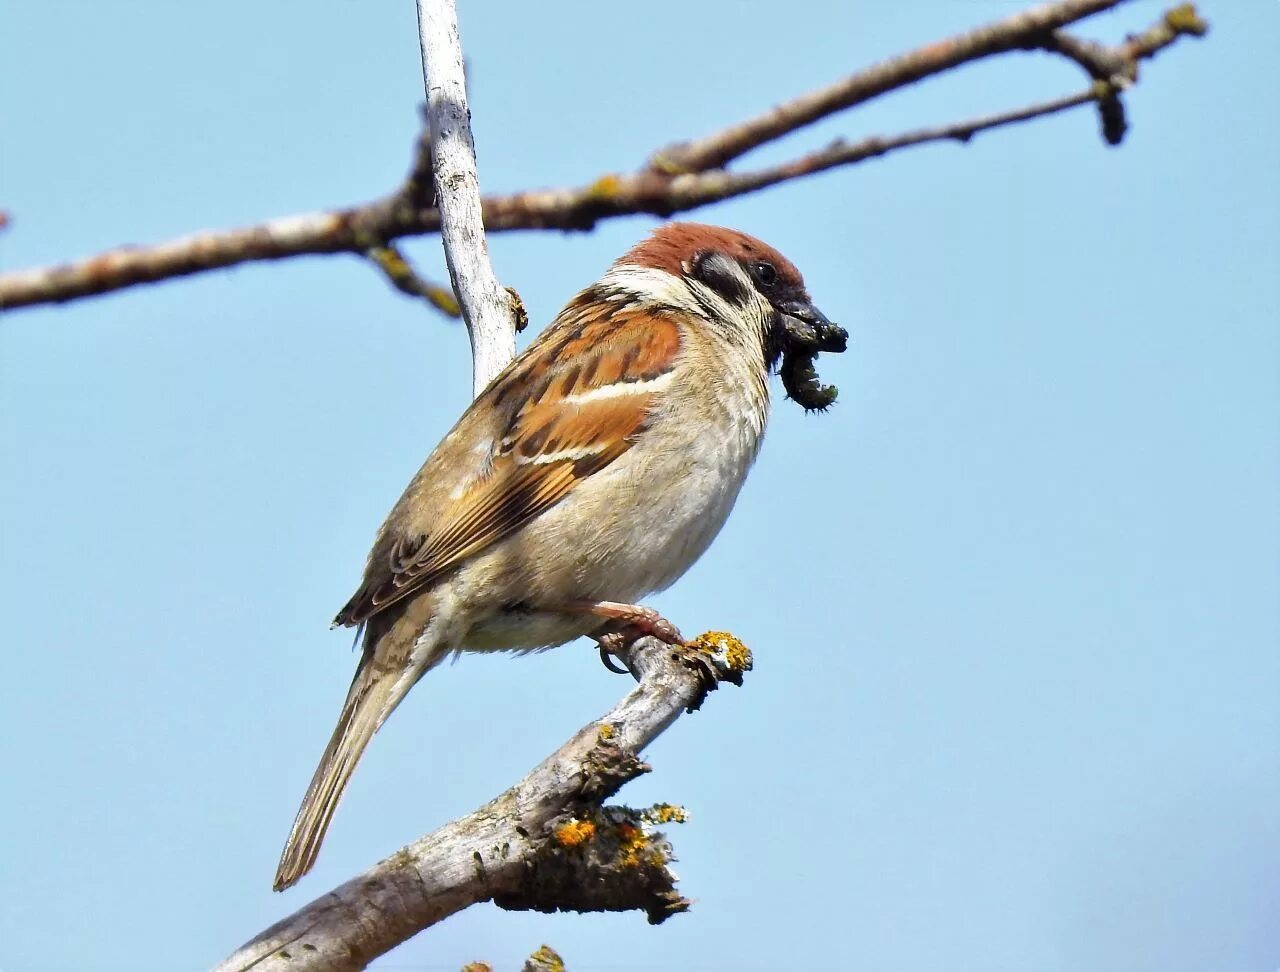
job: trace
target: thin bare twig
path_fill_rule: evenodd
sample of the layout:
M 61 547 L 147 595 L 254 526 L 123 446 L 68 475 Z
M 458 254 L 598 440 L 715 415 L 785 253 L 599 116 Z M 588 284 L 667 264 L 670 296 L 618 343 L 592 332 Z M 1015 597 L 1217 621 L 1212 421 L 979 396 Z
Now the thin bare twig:
M 1097 101 L 1101 90 L 1095 87 L 1073 95 L 994 115 L 982 116 L 953 124 L 916 130 L 891 137 L 874 136 L 851 143 L 839 140 L 824 148 L 780 164 L 749 172 L 734 172 L 721 170 L 678 176 L 672 179 L 665 197 L 677 211 L 740 195 L 842 166 L 856 163 L 906 147 L 948 140 L 967 142 L 977 133 L 1053 114 Z M 637 203 L 620 189 L 617 205 L 624 209 Z M 529 205 L 529 201 L 518 199 L 517 204 Z M 497 226 L 503 226 L 500 215 Z
M 445 315 L 456 319 L 461 317 L 461 309 L 454 293 L 450 288 L 429 281 L 419 275 L 397 247 L 393 244 L 383 244 L 369 247 L 364 254 L 386 277 L 395 288 L 409 296 L 420 297 Z
M 487 248 L 457 19 L 453 0 L 418 0 L 417 4 L 428 119 L 442 238 L 453 290 L 458 296 L 472 346 L 473 394 L 477 396 L 514 356 L 516 327 L 511 298 L 494 274 Z
M 484 224 L 489 232 L 522 229 L 588 230 L 600 219 L 638 213 L 672 215 L 830 168 L 926 142 L 965 137 L 947 130 L 975 132 L 1091 103 L 1119 105 L 1117 85 L 1105 80 L 1090 90 L 1091 97 L 1078 96 L 933 129 L 862 141 L 835 154 L 829 149 L 803 154 L 787 163 L 752 172 L 671 171 L 705 164 L 708 158 L 757 146 L 762 137 L 777 138 L 814 120 L 816 110 L 829 114 L 845 102 L 857 103 L 976 58 L 1018 49 L 1047 48 L 1080 62 L 1081 52 L 1053 30 L 1122 0 L 1062 0 L 860 70 L 834 86 L 788 102 L 768 114 L 700 140 L 658 152 L 666 162 L 626 174 L 606 175 L 584 186 L 487 196 L 482 201 Z M 335 252 L 363 253 L 371 243 L 438 231 L 441 219 L 422 183 L 421 172 L 431 170 L 430 144 L 421 143 L 407 182 L 384 199 L 361 206 L 282 218 L 244 228 L 200 233 L 150 247 L 116 249 L 73 263 L 0 274 L 0 309 L 65 301 L 145 283 L 247 262 Z M 1200 36 L 1207 28 L 1189 4 L 1175 7 L 1150 29 L 1104 51 L 1123 60 L 1131 76 L 1137 77 L 1136 65 L 1186 35 Z
M 1203 36 L 1209 27 L 1197 14 L 1194 5 L 1187 3 L 1169 10 L 1161 21 L 1141 34 L 1129 37 L 1123 44 L 1111 46 L 1076 37 L 1058 29 L 1041 38 L 1035 46 L 1043 50 L 1063 56 L 1077 63 L 1096 82 L 1105 87 L 1098 88 L 1098 105 L 1102 136 L 1107 143 L 1114 146 L 1121 143 L 1128 128 L 1126 111 L 1120 95 L 1138 80 L 1140 60 L 1151 57 L 1182 35 Z
M 1032 8 L 939 42 L 884 60 L 830 85 L 805 94 L 757 116 L 700 139 L 668 146 L 654 157 L 653 164 L 666 171 L 697 172 L 720 167 L 755 148 L 812 123 L 929 76 L 940 74 L 969 62 L 1029 46 L 1029 41 L 1056 29 L 1120 5 L 1125 0 L 1066 0 Z

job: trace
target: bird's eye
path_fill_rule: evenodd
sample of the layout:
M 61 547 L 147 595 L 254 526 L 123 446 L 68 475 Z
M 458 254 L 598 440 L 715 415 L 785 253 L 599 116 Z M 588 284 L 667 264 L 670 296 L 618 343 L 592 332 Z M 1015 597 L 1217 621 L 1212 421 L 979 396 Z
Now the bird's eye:
M 765 288 L 772 287 L 777 281 L 778 274 L 776 269 L 772 263 L 762 261 L 751 264 L 750 268 L 752 275 L 758 284 Z

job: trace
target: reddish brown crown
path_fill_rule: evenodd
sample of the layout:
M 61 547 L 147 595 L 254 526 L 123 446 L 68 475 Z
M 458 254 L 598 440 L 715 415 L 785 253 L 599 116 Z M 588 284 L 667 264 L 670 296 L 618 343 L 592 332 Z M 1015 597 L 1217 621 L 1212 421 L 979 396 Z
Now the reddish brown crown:
M 620 258 L 616 264 L 637 265 L 661 269 L 679 276 L 699 252 L 720 252 L 742 263 L 766 261 L 774 265 L 780 282 L 789 288 L 804 289 L 803 279 L 798 269 L 776 249 L 749 235 L 732 229 L 690 222 L 671 222 L 662 225 Z

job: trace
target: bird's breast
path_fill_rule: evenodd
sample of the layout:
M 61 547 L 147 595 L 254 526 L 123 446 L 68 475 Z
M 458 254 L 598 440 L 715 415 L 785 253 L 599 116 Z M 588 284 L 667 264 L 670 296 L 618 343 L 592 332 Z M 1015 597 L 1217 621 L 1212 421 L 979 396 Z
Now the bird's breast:
M 529 529 L 529 545 L 562 551 L 543 572 L 548 594 L 571 590 L 574 597 L 635 601 L 674 582 L 701 556 L 726 522 L 760 446 L 768 404 L 741 400 L 743 383 L 735 382 L 717 389 L 702 388 L 699 395 L 671 396 L 630 450 L 609 467 L 595 475 Z
M 706 551 L 727 520 L 761 444 L 768 408 L 765 383 L 722 374 L 688 376 L 685 387 L 666 396 L 630 449 L 604 469 L 584 480 L 562 501 L 482 556 L 464 572 L 477 602 L 510 605 L 479 625 L 469 645 L 482 649 L 530 649 L 568 639 L 590 630 L 600 622 L 554 623 L 552 617 L 536 618 L 541 611 L 578 599 L 607 600 L 634 603 L 671 585 Z

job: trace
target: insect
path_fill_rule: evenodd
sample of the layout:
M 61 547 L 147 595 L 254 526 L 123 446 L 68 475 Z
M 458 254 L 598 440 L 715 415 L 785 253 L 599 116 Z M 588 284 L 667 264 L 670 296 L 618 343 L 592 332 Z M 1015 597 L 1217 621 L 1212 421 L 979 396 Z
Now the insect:
M 782 317 L 783 351 L 780 375 L 787 395 L 807 411 L 824 411 L 834 403 L 838 395 L 838 389 L 833 385 L 826 385 L 820 382 L 814 363 L 819 353 L 825 351 L 836 353 L 845 351 L 847 346 L 847 331 L 828 321 L 802 321 L 794 317 Z

